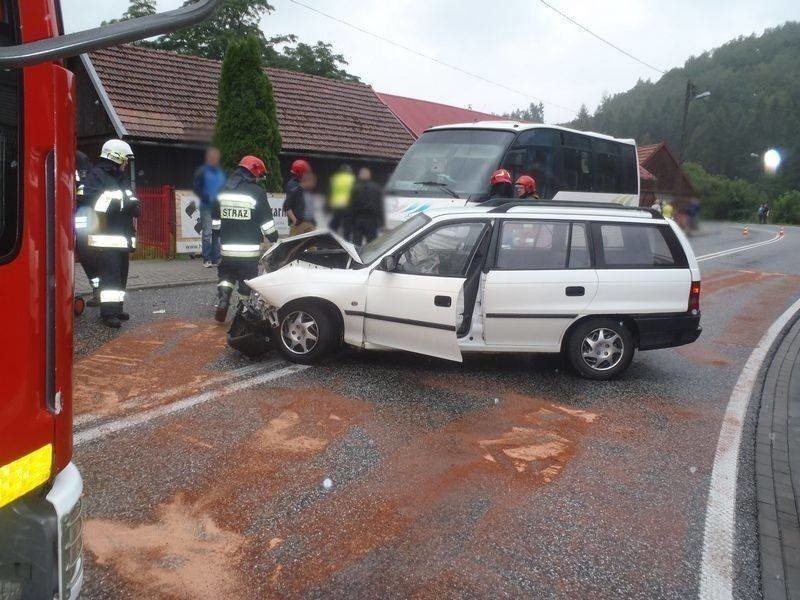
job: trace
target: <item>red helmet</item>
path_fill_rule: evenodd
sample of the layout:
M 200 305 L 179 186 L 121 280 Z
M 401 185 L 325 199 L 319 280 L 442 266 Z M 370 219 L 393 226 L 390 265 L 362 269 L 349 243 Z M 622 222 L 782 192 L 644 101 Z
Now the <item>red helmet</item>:
M 242 158 L 238 164 L 238 166 L 243 167 L 249 171 L 254 176 L 258 178 L 264 176 L 267 172 L 266 166 L 262 160 L 255 156 L 251 155 L 247 155 Z
M 291 164 L 290 173 L 294 175 L 299 178 L 311 170 L 310 164 L 306 161 L 302 159 L 297 159 Z
M 492 174 L 490 182 L 492 186 L 499 183 L 503 183 L 512 184 L 511 174 L 505 169 L 498 169 Z
M 528 175 L 521 175 L 517 180 L 515 185 L 523 186 L 525 194 L 532 194 L 536 193 L 536 182 L 534 178 Z

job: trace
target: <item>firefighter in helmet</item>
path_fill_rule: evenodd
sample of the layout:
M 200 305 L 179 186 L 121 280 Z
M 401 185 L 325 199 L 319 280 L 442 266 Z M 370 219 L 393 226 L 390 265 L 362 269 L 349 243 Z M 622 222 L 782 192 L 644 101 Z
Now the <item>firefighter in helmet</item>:
M 225 322 L 234 286 L 237 286 L 240 297 L 246 301 L 251 293 L 244 281 L 258 276 L 258 264 L 261 253 L 261 244 L 265 239 L 271 242 L 277 241 L 278 234 L 264 189 L 259 182 L 267 173 L 266 165 L 257 157 L 249 155 L 242 158 L 237 167 L 218 194 L 213 206 L 212 228 L 219 229 L 221 262 L 218 268 L 218 295 L 215 318 L 218 322 Z
M 130 317 L 123 309 L 129 264 L 129 255 L 136 247 L 135 219 L 140 215 L 140 203 L 125 182 L 125 171 L 128 163 L 134 156 L 131 147 L 123 140 L 113 139 L 103 143 L 99 161 L 89 172 L 84 181 L 81 205 L 89 208 L 86 225 L 86 246 L 91 257 L 97 261 L 92 264 L 99 277 L 99 297 L 102 322 L 108 327 L 117 328 Z
M 510 173 L 505 169 L 500 168 L 496 170 L 491 176 L 490 183 L 491 184 L 489 197 L 490 199 L 499 198 L 513 198 L 513 193 L 514 189 Z
M 517 180 L 514 187 L 515 195 L 518 198 L 522 200 L 538 200 L 540 199 L 537 193 L 536 182 L 534 178 L 528 175 L 522 175 Z

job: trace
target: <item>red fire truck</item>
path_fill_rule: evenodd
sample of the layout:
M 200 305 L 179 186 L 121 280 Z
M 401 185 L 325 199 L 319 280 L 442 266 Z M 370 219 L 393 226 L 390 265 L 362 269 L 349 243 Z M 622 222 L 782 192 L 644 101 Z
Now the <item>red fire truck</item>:
M 201 0 L 175 10 L 71 34 L 63 34 L 59 0 L 0 0 L 0 598 L 76 598 L 83 580 L 81 523 L 82 478 L 72 459 L 73 224 L 75 152 L 75 96 L 73 76 L 61 62 L 66 57 L 159 34 L 193 24 L 209 16 L 220 0 Z

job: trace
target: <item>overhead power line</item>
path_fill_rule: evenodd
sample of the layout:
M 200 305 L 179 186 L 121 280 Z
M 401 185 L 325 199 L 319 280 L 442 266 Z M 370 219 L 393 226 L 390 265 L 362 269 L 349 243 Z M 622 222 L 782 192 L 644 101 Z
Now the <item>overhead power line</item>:
M 544 0 L 539 0 L 543 5 L 555 12 L 565 19 L 578 27 L 587 33 L 626 56 L 643 65 L 661 74 L 665 74 L 665 71 L 654 66 L 640 59 L 634 55 L 597 34 L 585 26 L 564 13 L 546 1 Z
M 298 0 L 290 0 L 292 3 L 367 35 L 404 50 L 408 52 L 436 63 L 447 68 L 454 70 L 473 78 L 541 103 L 547 105 L 567 111 L 577 116 L 578 112 L 573 109 L 532 95 L 524 91 L 514 88 L 472 72 L 453 64 L 449 63 L 373 32 L 345 20 L 332 15 Z

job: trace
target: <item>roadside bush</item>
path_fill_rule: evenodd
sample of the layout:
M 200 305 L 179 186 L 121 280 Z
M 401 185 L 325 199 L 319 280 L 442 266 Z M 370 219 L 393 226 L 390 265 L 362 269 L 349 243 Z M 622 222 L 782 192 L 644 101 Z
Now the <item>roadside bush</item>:
M 771 206 L 770 215 L 770 221 L 777 223 L 796 224 L 800 224 L 800 191 L 796 190 L 792 190 L 784 193 L 779 196 Z
M 717 220 L 750 221 L 757 221 L 757 212 L 760 204 L 767 201 L 767 196 L 754 185 L 746 180 L 738 179 L 730 179 L 724 176 L 708 174 L 701 165 L 688 162 L 684 167 L 685 171 L 700 195 L 701 205 L 701 217 Z

